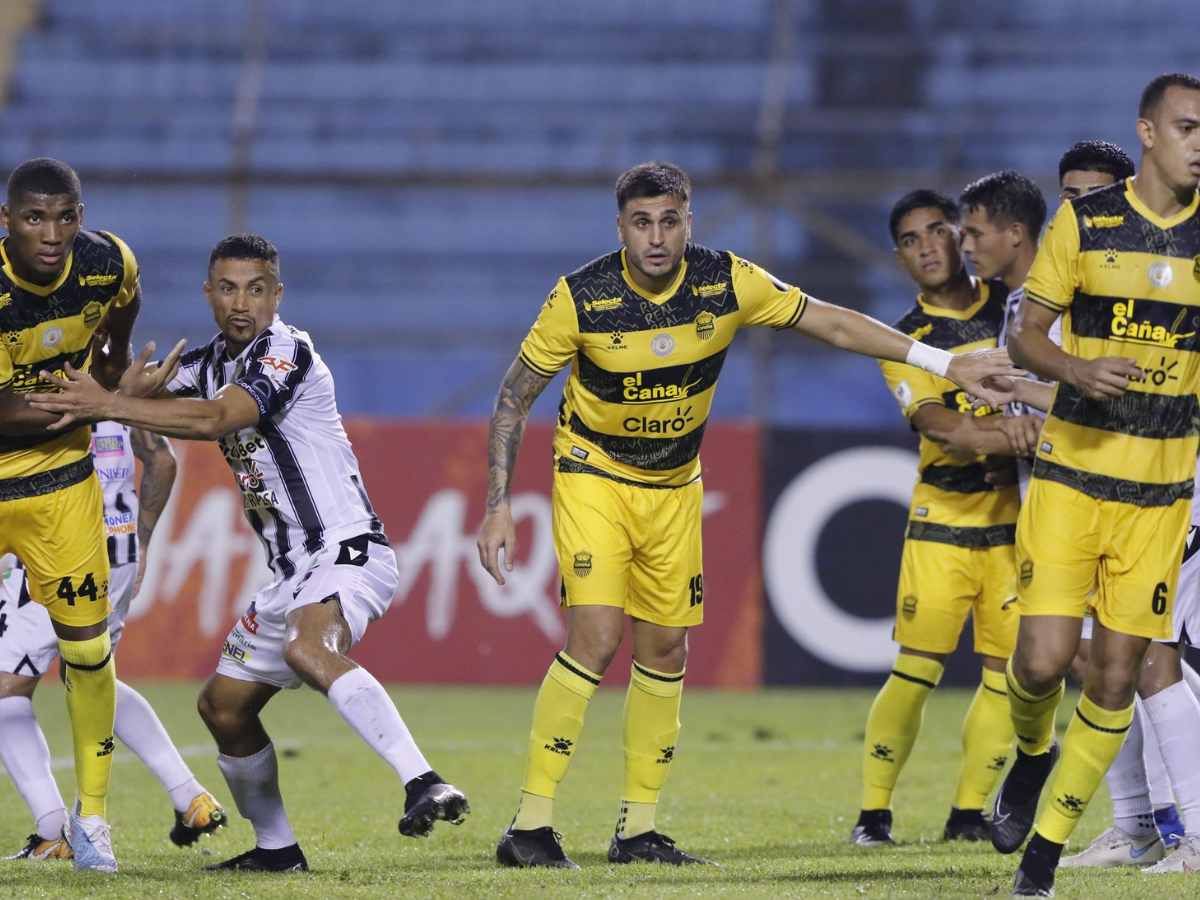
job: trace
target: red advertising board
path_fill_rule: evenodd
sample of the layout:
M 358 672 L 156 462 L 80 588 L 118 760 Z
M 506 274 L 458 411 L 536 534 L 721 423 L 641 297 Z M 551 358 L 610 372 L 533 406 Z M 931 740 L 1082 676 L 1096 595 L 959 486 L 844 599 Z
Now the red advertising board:
M 372 626 L 352 655 L 384 682 L 530 684 L 541 680 L 554 653 L 562 647 L 566 624 L 558 605 L 558 573 L 550 529 L 551 424 L 531 424 L 514 481 L 513 512 L 518 524 L 519 551 L 507 587 L 496 586 L 479 564 L 475 538 L 486 492 L 486 424 L 352 420 L 346 423 L 371 498 L 396 553 L 401 580 L 390 612 Z M 227 632 L 257 590 L 271 581 L 261 545 L 244 520 L 232 477 L 215 444 L 175 441 L 180 471 L 171 502 L 156 532 L 141 593 L 135 600 L 121 647 L 120 666 L 122 677 L 204 678 L 213 670 Z M 705 624 L 690 633 L 689 684 L 748 688 L 761 683 L 760 468 L 759 431 L 752 425 L 713 423 L 706 433 L 703 453 L 705 493 Z M 613 664 L 614 681 L 624 685 L 628 651 Z

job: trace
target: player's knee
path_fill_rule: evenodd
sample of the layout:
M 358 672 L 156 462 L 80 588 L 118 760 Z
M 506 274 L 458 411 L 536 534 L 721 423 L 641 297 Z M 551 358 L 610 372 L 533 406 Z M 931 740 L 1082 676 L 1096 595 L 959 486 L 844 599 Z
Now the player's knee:
M 299 636 L 286 641 L 283 650 L 283 656 L 286 663 L 293 672 L 309 683 L 323 670 L 330 657 L 338 655 L 319 640 L 311 640 L 304 636 Z
M 1063 666 L 1058 659 L 1039 654 L 1018 654 L 1013 657 L 1013 674 L 1021 688 L 1033 695 L 1040 696 L 1054 691 L 1063 679 L 1065 669 L 1069 668 L 1069 662 Z
M 242 724 L 242 718 L 237 709 L 219 704 L 207 689 L 198 696 L 197 707 L 200 716 L 211 733 L 218 739 L 231 735 L 237 734 Z

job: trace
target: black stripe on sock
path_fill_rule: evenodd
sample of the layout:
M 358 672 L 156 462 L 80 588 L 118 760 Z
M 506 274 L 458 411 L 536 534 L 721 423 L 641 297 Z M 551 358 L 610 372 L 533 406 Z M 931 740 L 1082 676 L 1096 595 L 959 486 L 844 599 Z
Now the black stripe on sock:
M 927 687 L 932 690 L 936 688 L 936 683 L 915 677 L 898 671 L 893 668 L 891 675 L 907 681 Z
M 111 649 L 102 662 L 93 665 L 72 663 L 64 658 L 64 662 L 68 667 L 82 671 L 97 671 L 104 668 L 109 662 L 112 656 Z
M 684 672 L 677 675 L 666 675 L 654 672 L 644 668 L 634 661 L 633 665 L 636 670 L 647 677 L 658 681 L 671 683 L 682 681 L 684 677 Z
M 597 686 L 600 684 L 600 679 L 593 676 L 587 673 L 568 662 L 560 652 L 555 658 L 556 662 L 575 675 Z
M 990 686 L 983 682 L 980 683 L 982 687 L 987 690 L 1008 697 L 1008 692 L 994 688 Z
M 1093 729 L 1104 733 L 1115 734 L 1121 734 L 1127 732 L 1132 725 L 1128 725 L 1122 728 L 1109 728 L 1100 726 L 1092 722 L 1088 719 L 1076 708 L 1075 714 L 1080 720 Z

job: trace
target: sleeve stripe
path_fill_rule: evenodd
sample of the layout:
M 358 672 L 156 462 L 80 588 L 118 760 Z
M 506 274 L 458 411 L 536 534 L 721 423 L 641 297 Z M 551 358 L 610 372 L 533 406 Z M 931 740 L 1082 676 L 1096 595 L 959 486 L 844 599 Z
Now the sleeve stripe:
M 799 322 L 807 308 L 808 302 L 808 295 L 799 290 L 799 298 L 796 311 L 786 324 L 780 326 L 780 330 L 792 328 Z
M 944 405 L 943 401 L 937 398 L 932 398 L 928 397 L 920 400 L 911 405 L 906 415 L 910 418 L 922 407 L 933 404 L 940 405 Z
M 1035 303 L 1058 313 L 1062 313 L 1066 311 L 1067 307 L 1056 303 L 1040 295 L 1026 291 L 1024 297 Z
M 524 352 L 520 352 L 519 358 L 525 365 L 537 374 L 551 378 L 558 374 L 557 371 L 550 371 L 532 362 Z

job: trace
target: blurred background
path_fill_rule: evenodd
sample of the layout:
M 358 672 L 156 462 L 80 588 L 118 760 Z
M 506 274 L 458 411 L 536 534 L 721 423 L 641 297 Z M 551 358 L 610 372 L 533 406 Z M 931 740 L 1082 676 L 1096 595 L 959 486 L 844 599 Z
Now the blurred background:
M 750 258 L 812 294 L 894 321 L 912 301 L 913 288 L 892 260 L 886 213 L 899 194 L 927 185 L 956 192 L 976 177 L 1010 166 L 1035 177 L 1054 206 L 1058 157 L 1078 139 L 1109 139 L 1138 157 L 1133 127 L 1140 88 L 1157 73 L 1195 69 L 1196 0 L 1012 0 L 964 4 L 953 0 L 592 0 L 413 0 L 2 0 L 0 13 L 0 163 L 8 169 L 30 156 L 53 155 L 75 166 L 84 181 L 85 227 L 110 229 L 129 242 L 141 263 L 145 301 L 135 340 L 206 342 L 215 330 L 199 288 L 212 243 L 233 230 L 262 233 L 282 250 L 285 319 L 310 332 L 333 371 L 373 495 L 383 494 L 389 533 L 413 575 L 398 597 L 395 632 L 444 654 L 471 655 L 487 678 L 499 646 L 529 638 L 555 645 L 554 576 L 539 527 L 548 480 L 548 430 L 532 430 L 525 450 L 531 587 L 489 594 L 471 558 L 485 475 L 483 429 L 499 381 L 555 278 L 616 247 L 613 181 L 621 170 L 651 157 L 677 162 L 693 177 L 694 240 Z M 705 593 L 729 615 L 713 684 L 876 681 L 894 651 L 888 636 L 915 445 L 874 364 L 793 335 L 747 332 L 728 357 L 704 457 L 710 498 L 706 579 L 724 589 Z M 255 544 L 226 500 L 228 474 L 191 446 L 168 536 L 159 540 L 139 615 L 196 620 L 205 672 L 235 612 L 263 578 Z M 534 409 L 535 420 L 550 423 L 559 397 L 554 384 Z M 507 670 L 507 681 L 539 679 L 543 658 Z M 416 668 L 388 670 L 397 678 L 437 677 Z M 846 656 L 822 649 L 847 642 L 859 649 Z

